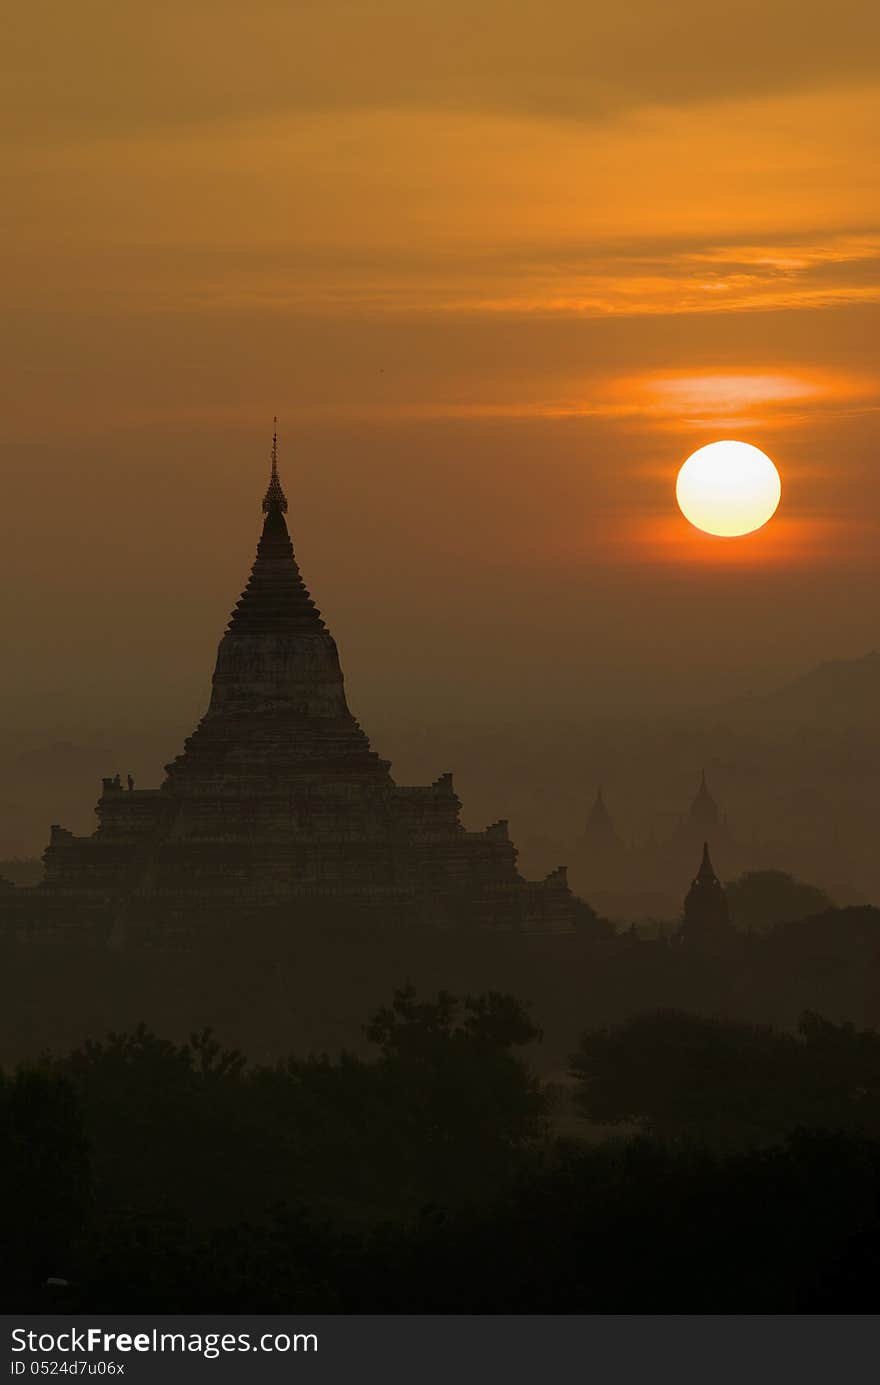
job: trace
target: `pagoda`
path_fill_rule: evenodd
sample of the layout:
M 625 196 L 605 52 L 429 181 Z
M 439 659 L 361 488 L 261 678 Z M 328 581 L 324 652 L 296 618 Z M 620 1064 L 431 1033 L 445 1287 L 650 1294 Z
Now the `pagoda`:
M 736 935 L 730 919 L 727 898 L 711 861 L 708 842 L 704 842 L 701 864 L 684 900 L 682 921 L 676 936 L 677 943 L 694 950 L 714 952 L 727 950 Z
M 623 843 L 618 833 L 613 819 L 608 809 L 604 798 L 603 789 L 599 786 L 591 809 L 588 815 L 583 840 L 584 849 L 596 854 L 620 852 L 623 848 Z
M 709 789 L 704 768 L 697 793 L 691 804 L 687 821 L 690 828 L 697 831 L 711 831 L 718 828 L 721 824 L 722 820 L 718 806 Z
M 582 881 L 592 891 L 604 889 L 613 891 L 627 884 L 629 861 L 627 847 L 619 833 L 605 800 L 603 790 L 600 785 L 586 820 L 585 829 L 577 845 L 573 873 L 576 885 Z
M 260 538 L 250 576 L 220 641 L 208 708 L 156 790 L 122 786 L 119 776 L 104 779 L 94 834 L 80 838 L 56 824 L 44 855 L 45 882 L 31 890 L 26 916 L 51 916 L 62 929 L 68 919 L 89 917 L 97 927 L 135 929 L 166 917 L 235 921 L 244 911 L 275 910 L 299 925 L 329 917 L 347 922 L 367 916 L 393 924 L 412 922 L 560 932 L 571 931 L 584 905 L 571 894 L 563 866 L 537 882 L 521 877 L 505 819 L 475 833 L 464 829 L 451 773 L 424 787 L 399 786 L 348 707 L 337 647 L 301 575 L 287 526 L 288 503 L 279 476 L 276 428 Z

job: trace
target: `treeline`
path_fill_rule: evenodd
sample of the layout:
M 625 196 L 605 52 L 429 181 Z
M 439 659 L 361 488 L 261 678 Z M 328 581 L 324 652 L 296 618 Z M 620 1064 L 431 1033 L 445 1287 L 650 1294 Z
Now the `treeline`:
M 641 1014 L 619 1025 L 586 1032 L 570 1067 L 578 1085 L 575 1102 L 582 1113 L 598 1124 L 635 1126 L 642 1132 L 668 1141 L 687 1139 L 723 1152 L 776 1142 L 797 1128 L 822 1128 L 880 1138 L 880 1032 L 860 1029 L 849 1023 L 835 1024 L 810 1011 L 802 1015 L 796 1033 L 674 1011 Z
M 409 988 L 375 1013 L 366 1028 L 374 1057 L 322 1056 L 253 1065 L 205 1032 L 177 1045 L 140 1028 L 22 1068 L 0 1081 L 0 1171 L 4 1190 L 2 1294 L 10 1310 L 122 1311 L 561 1312 L 756 1312 L 875 1311 L 880 1250 L 880 1036 L 806 1015 L 797 1034 L 675 1013 L 657 1013 L 586 1033 L 572 1061 L 570 1096 L 537 1080 L 520 1053 L 539 1036 L 527 1010 L 506 994 L 422 1000 Z M 561 1136 L 565 1102 L 610 1131 L 601 1141 Z

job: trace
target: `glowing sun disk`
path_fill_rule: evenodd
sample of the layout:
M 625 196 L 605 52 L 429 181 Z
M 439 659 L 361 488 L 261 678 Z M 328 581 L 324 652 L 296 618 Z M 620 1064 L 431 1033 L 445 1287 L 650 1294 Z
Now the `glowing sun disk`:
M 676 499 L 685 518 L 699 530 L 722 537 L 736 537 L 752 532 L 767 523 L 777 509 L 781 495 L 781 480 L 775 465 L 767 455 L 752 445 L 734 440 L 722 440 L 702 447 L 689 456 L 679 471 L 676 484 Z

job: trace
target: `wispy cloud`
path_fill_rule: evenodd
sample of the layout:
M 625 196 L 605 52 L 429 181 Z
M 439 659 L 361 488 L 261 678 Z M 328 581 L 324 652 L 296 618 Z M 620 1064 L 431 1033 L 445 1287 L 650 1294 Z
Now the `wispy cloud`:
M 796 426 L 815 410 L 876 412 L 880 406 L 878 383 L 873 377 L 823 370 L 753 368 L 736 370 L 689 370 L 650 372 L 610 381 L 606 387 L 612 408 L 619 409 L 619 416 L 651 423 L 654 427 L 691 428 L 775 428 Z
M 513 315 L 634 316 L 806 309 L 880 301 L 880 231 L 843 232 L 806 240 L 797 237 L 749 245 L 655 243 L 651 252 L 606 240 L 565 252 L 554 244 L 482 261 L 460 253 L 456 261 L 456 280 L 451 292 L 449 278 L 435 265 L 425 264 L 417 280 L 404 272 L 381 287 L 361 278 L 359 290 L 338 282 L 319 297 L 327 311 L 357 303 L 374 311 L 509 314 Z
M 121 246 L 97 260 L 94 255 L 68 251 L 69 295 L 52 286 L 53 304 L 63 311 L 66 298 L 90 285 L 95 308 L 159 315 L 187 311 L 210 313 L 262 312 L 270 315 L 315 314 L 332 318 L 351 315 L 618 318 L 809 310 L 880 301 L 880 231 L 843 232 L 811 239 L 787 238 L 747 245 L 657 241 L 649 254 L 642 246 L 602 239 L 572 247 L 532 243 L 489 254 L 465 245 L 448 254 L 444 250 L 384 252 L 304 245 L 292 250 L 277 245 L 219 250 L 207 244 L 173 247 Z M 20 292 L 39 300 L 40 285 L 18 279 Z
M 546 391 L 508 399 L 435 397 L 429 400 L 360 401 L 344 411 L 349 416 L 377 419 L 536 419 L 592 419 L 678 433 L 711 429 L 791 429 L 817 413 L 847 415 L 880 412 L 880 383 L 868 374 L 766 367 L 762 369 L 651 371 L 622 376 L 596 376 L 543 383 Z M 338 417 L 341 406 L 329 403 L 306 411 L 311 417 Z
M 737 0 L 736 5 L 707 5 L 701 0 L 628 0 L 626 5 L 598 6 L 572 0 L 483 0 L 476 11 L 471 0 L 375 0 L 368 4 L 341 0 L 294 4 L 279 0 L 157 0 L 145 25 L 136 10 L 104 0 L 59 5 L 56 0 L 33 0 L 13 7 L 4 31 L 4 52 L 11 71 L 0 98 L 4 128 L 12 138 L 68 138 L 77 132 L 168 130 L 279 113 L 368 110 L 390 105 L 412 110 L 502 111 L 589 123 L 638 105 L 673 105 L 855 82 L 874 73 L 880 29 L 876 7 L 863 0 L 837 0 L 832 17 L 824 0 Z

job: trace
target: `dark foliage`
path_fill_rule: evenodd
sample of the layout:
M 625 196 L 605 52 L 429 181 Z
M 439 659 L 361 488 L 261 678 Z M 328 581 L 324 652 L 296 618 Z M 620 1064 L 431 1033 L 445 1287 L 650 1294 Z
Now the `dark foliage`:
M 164 1218 L 184 1217 L 194 1224 L 266 1219 L 277 1205 L 305 1202 L 335 1221 L 408 1215 L 435 1199 L 449 1205 L 484 1196 L 518 1168 L 519 1156 L 542 1136 L 548 1102 L 537 1081 L 510 1049 L 536 1039 L 538 1033 L 516 1000 L 493 993 L 460 1001 L 444 992 L 433 1001 L 418 1001 L 412 989 L 396 992 L 391 1006 L 377 1011 L 366 1031 L 381 1053 L 372 1063 L 346 1053 L 249 1066 L 240 1052 L 222 1049 L 209 1032 L 195 1034 L 182 1046 L 158 1038 L 144 1027 L 86 1044 L 62 1059 L 44 1059 L 45 1076 L 75 1097 L 92 1151 L 92 1168 L 100 1208 L 117 1218 L 146 1208 Z
M 0 1295 L 5 1303 L 18 1293 L 28 1298 L 46 1278 L 57 1273 L 59 1266 L 70 1263 L 77 1244 L 86 1229 L 92 1209 L 89 1156 L 73 1083 L 55 1073 L 23 1068 L 11 1079 L 0 1074 L 0 1183 L 5 1193 L 0 1221 Z
M 735 926 L 744 931 L 765 932 L 776 925 L 808 918 L 826 912 L 834 907 L 832 899 L 822 890 L 779 870 L 747 871 L 736 879 L 725 883 L 725 888 L 731 919 Z
M 336 1227 L 295 1209 L 281 1209 L 269 1222 L 212 1228 L 146 1214 L 96 1227 L 82 1254 L 65 1305 L 69 1311 L 421 1312 L 794 1313 L 877 1311 L 880 1252 L 880 1143 L 851 1136 L 804 1132 L 771 1149 L 721 1157 L 690 1147 L 671 1148 L 643 1139 L 589 1148 L 560 1149 L 553 1161 L 482 1207 L 425 1210 L 417 1217 L 364 1229 Z
M 375 1013 L 366 1030 L 378 1054 L 371 1062 L 344 1054 L 253 1066 L 204 1032 L 177 1046 L 140 1027 L 25 1070 L 0 1085 L 0 1136 L 4 1181 L 4 1300 L 10 1310 L 132 1311 L 521 1312 L 874 1312 L 880 1245 L 880 1036 L 806 1015 L 797 1036 L 680 1014 L 653 1014 L 586 1037 L 576 1062 L 581 1101 L 594 1119 L 634 1121 L 657 1133 L 592 1145 L 547 1137 L 548 1098 L 515 1051 L 538 1037 L 526 1011 L 506 994 L 422 1000 L 408 987 Z M 69 1287 L 48 1288 L 48 1276 L 67 1278 Z
M 643 1132 L 667 1138 L 695 1138 L 718 1148 L 746 1147 L 778 1140 L 799 1126 L 822 1126 L 880 1137 L 880 1033 L 858 1030 L 849 1023 L 837 1025 L 809 1012 L 801 1018 L 797 1034 L 678 1012 L 655 1012 L 636 1016 L 619 1027 L 588 1031 L 572 1061 L 572 1074 L 578 1079 L 577 1103 L 582 1113 L 597 1123 L 637 1125 Z

